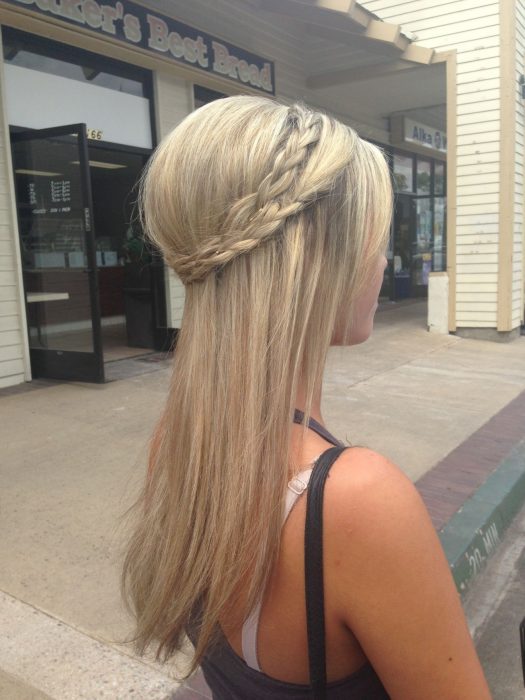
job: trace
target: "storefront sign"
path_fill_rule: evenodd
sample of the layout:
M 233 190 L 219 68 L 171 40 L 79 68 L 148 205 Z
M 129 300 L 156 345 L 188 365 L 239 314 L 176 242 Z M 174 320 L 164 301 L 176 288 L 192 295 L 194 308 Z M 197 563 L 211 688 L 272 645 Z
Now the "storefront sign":
M 103 4 L 94 0 L 1 0 L 11 4 L 88 29 L 97 34 L 113 38 L 131 46 L 136 46 L 156 55 L 161 55 L 180 63 L 248 86 L 269 94 L 275 94 L 274 63 L 164 15 L 153 13 L 141 6 L 125 0 Z
M 444 153 L 447 151 L 447 140 L 446 133 L 440 130 L 425 125 L 405 117 L 404 120 L 404 137 L 406 142 L 411 142 Z
M 390 117 L 391 144 L 397 146 L 420 153 L 426 153 L 436 158 L 443 159 L 447 152 L 447 139 L 445 131 L 424 124 L 403 115 L 395 114 Z

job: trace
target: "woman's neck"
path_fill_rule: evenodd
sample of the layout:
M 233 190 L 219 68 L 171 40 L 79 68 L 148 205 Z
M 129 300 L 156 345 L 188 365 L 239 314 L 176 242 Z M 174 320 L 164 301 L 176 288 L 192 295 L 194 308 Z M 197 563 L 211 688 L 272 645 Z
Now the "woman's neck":
M 319 383 L 314 392 L 311 409 L 311 417 L 318 421 L 320 424 L 324 425 L 324 421 L 321 414 L 321 403 L 322 383 Z M 296 396 L 295 408 L 303 412 L 305 411 L 306 401 L 306 388 L 303 382 L 300 382 Z

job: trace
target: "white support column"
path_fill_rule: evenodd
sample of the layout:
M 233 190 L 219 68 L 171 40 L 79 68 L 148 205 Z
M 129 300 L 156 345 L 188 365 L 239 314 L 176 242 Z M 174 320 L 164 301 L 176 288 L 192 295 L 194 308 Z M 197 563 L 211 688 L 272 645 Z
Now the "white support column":
M 31 379 L 29 351 L 20 247 L 11 156 L 9 128 L 7 117 L 2 41 L 0 32 L 0 388 L 18 384 Z
M 449 303 L 449 280 L 447 272 L 434 272 L 429 274 L 428 307 L 428 330 L 433 333 L 448 334 L 449 330 L 449 317 L 448 313 Z
M 175 76 L 171 73 L 156 71 L 154 75 L 154 96 L 157 133 L 159 141 L 163 138 L 194 109 L 193 85 L 189 82 Z M 172 269 L 166 266 L 165 282 L 166 288 L 167 322 L 169 328 L 180 328 L 185 298 L 184 286 Z

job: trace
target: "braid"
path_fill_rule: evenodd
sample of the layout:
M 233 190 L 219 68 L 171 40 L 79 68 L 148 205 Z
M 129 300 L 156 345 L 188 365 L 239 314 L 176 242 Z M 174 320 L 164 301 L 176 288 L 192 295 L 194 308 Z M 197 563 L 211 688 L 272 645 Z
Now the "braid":
M 319 182 L 305 183 L 301 177 L 312 151 L 321 137 L 325 116 L 314 114 L 295 104 L 289 109 L 287 123 L 282 135 L 272 171 L 262 180 L 256 192 L 248 194 L 233 204 L 221 227 L 222 232 L 208 241 L 195 253 L 177 257 L 171 263 L 184 283 L 202 279 L 213 269 L 223 266 L 239 255 L 249 252 L 274 235 L 288 218 L 296 215 L 307 207 L 315 198 L 319 189 Z

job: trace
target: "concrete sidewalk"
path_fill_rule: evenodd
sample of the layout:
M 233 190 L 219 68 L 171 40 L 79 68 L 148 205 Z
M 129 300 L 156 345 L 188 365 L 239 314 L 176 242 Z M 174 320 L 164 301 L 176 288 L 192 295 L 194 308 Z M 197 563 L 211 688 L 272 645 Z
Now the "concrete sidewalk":
M 177 686 L 168 669 L 134 658 L 128 646 L 119 644 L 131 631 L 119 599 L 118 580 L 123 533 L 120 517 L 132 500 L 143 476 L 148 438 L 167 391 L 171 363 L 144 358 L 111 363 L 109 375 L 116 380 L 103 385 L 36 381 L 24 387 L 0 391 L 0 421 L 4 443 L 0 499 L 0 591 L 0 625 L 10 633 L 0 635 L 0 697 L 10 700 L 33 698 L 169 698 Z M 459 586 L 465 589 L 496 545 L 514 511 L 525 495 L 525 336 L 507 345 L 427 333 L 425 302 L 380 307 L 373 337 L 360 347 L 331 349 L 324 384 L 323 415 L 331 431 L 355 444 L 364 444 L 389 456 L 417 483 L 441 535 Z

